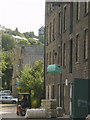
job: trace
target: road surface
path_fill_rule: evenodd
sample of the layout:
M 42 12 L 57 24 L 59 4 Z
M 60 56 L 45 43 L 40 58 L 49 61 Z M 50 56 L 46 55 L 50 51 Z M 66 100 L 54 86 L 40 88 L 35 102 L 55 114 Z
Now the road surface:
M 23 116 L 18 116 L 16 113 L 16 104 L 0 104 L 0 120 L 69 120 L 71 119 L 63 118 L 57 118 L 55 119 L 56 118 L 46 119 L 27 119 Z
M 18 116 L 16 113 L 16 104 L 0 104 L 0 119 L 3 118 L 25 118 L 22 116 Z

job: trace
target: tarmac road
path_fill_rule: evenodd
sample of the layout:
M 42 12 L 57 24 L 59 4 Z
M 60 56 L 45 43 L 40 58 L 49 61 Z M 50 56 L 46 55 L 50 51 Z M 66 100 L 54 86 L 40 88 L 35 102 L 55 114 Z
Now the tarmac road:
M 0 118 L 23 118 L 23 116 L 18 116 L 16 113 L 16 104 L 0 104 Z
M 23 117 L 25 116 L 18 116 L 16 113 L 16 104 L 0 104 L 0 120 L 69 120 L 71 119 L 64 118 L 60 118 L 54 119 L 56 118 L 46 119 L 27 119 Z

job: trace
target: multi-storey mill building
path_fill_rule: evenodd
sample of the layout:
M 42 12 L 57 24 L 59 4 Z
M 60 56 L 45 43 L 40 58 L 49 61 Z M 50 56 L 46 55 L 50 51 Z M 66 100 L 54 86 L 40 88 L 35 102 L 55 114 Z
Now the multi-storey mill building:
M 90 31 L 90 2 L 74 2 L 70 3 L 68 2 L 64 3 L 46 2 L 45 9 L 45 78 L 46 94 L 46 98 L 49 99 L 56 99 L 57 101 L 57 106 L 62 107 L 64 112 L 62 112 L 66 115 L 72 116 L 74 113 L 74 104 L 77 100 L 76 106 L 80 107 L 79 106 L 79 101 L 80 105 L 86 103 L 87 105 L 87 101 L 80 101 L 82 99 L 75 100 L 73 99 L 77 99 L 74 97 L 78 95 L 74 93 L 73 94 L 73 89 L 75 85 L 75 79 L 82 80 L 90 79 Z M 57 65 L 59 64 L 62 68 L 62 72 L 57 74 L 51 74 L 47 72 L 47 68 L 49 65 L 53 65 L 53 64 Z M 79 90 L 81 88 L 77 87 L 79 88 L 74 88 Z M 88 86 L 87 87 L 82 89 L 87 89 Z M 84 94 L 83 90 L 81 94 Z M 88 113 L 87 111 L 84 116 Z M 88 94 L 88 98 L 89 100 L 89 96 Z

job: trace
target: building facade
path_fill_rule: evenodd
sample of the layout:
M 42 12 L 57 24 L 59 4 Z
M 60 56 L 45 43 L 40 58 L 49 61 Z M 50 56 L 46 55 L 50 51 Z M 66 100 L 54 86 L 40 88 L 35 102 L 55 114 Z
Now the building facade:
M 90 79 L 90 32 L 90 2 L 70 2 L 59 3 L 59 2 L 55 4 L 55 2 L 49 3 L 51 2 L 46 2 L 45 9 L 45 77 L 46 95 L 46 99 L 56 99 L 57 101 L 57 106 L 63 108 L 63 114 L 71 116 L 73 111 L 72 108 L 73 100 L 72 102 L 73 96 L 73 91 L 74 81 L 76 78 L 83 79 Z M 51 64 L 56 64 L 62 66 L 63 71 L 59 74 L 51 74 L 47 72 L 47 69 L 48 65 L 53 65 Z
M 39 45 L 24 46 L 21 46 L 17 45 L 14 50 L 14 59 L 13 70 L 12 85 L 12 92 L 13 96 L 15 96 L 16 97 L 18 93 L 18 88 L 19 90 L 18 85 L 18 78 L 19 78 L 21 74 L 21 70 L 23 70 L 23 65 L 29 64 L 27 65 L 32 66 L 33 66 L 35 62 L 35 61 L 40 60 L 44 60 L 44 47 Z

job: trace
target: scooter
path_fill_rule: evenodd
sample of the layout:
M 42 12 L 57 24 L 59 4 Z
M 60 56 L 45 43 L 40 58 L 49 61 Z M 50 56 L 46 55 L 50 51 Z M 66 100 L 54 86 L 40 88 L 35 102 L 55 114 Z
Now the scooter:
M 22 106 L 20 105 L 18 105 L 17 110 L 17 115 L 25 116 L 26 112 L 26 109 L 22 108 Z
M 31 102 L 30 97 L 30 93 L 19 93 L 18 96 L 17 109 L 17 115 L 25 116 L 26 112 L 26 110 L 31 108 Z

